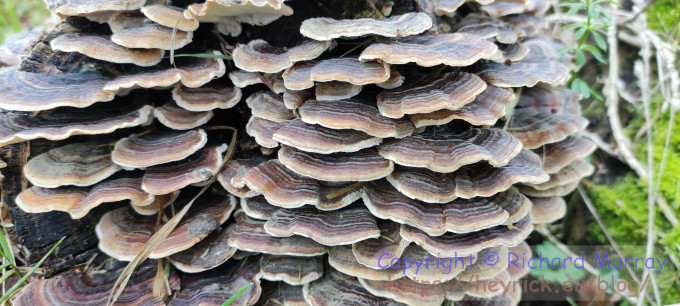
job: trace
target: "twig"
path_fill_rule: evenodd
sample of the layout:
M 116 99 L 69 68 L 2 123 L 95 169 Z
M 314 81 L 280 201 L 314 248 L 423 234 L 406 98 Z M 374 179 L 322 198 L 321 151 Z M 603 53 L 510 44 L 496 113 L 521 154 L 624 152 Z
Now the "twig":
M 647 168 L 650 173 L 647 177 L 648 183 L 648 208 L 646 257 L 651 258 L 653 254 L 653 246 L 656 238 L 654 234 L 655 212 L 654 178 L 652 172 L 654 168 L 653 141 L 651 118 L 651 88 L 649 78 L 651 74 L 651 66 L 650 62 L 652 53 L 650 44 L 646 37 L 640 35 L 641 41 L 641 46 L 640 55 L 643 60 L 634 62 L 634 72 L 637 77 L 641 91 L 641 98 L 644 110 L 644 117 L 647 123 Z M 655 276 L 652 272 L 650 276 L 656 303 L 661 301 L 659 290 L 656 281 Z M 644 26 L 646 29 L 646 18 L 645 14 L 640 14 L 636 21 L 637 26 Z M 646 5 L 644 0 L 636 0 L 634 6 L 642 10 Z M 644 280 L 649 274 L 648 270 L 645 270 L 642 277 Z M 638 301 L 638 305 L 642 305 L 642 301 Z
M 606 96 L 607 108 L 607 112 L 614 139 L 616 143 L 619 154 L 636 173 L 641 178 L 647 178 L 647 171 L 632 153 L 630 141 L 623 132 L 623 127 L 618 113 L 619 109 L 619 98 L 616 84 L 618 83 L 619 75 L 618 43 L 616 34 L 617 32 L 615 18 L 612 14 L 612 22 L 608 28 L 607 40 L 609 47 L 609 68 L 608 91 Z
M 619 157 L 619 154 L 616 149 L 612 149 L 610 145 L 603 140 L 600 136 L 596 134 L 586 130 L 582 130 L 580 133 L 583 137 L 587 138 L 595 143 L 597 147 L 605 152 L 610 155 L 615 157 Z
M 620 258 L 626 258 L 616 242 L 613 237 L 609 232 L 593 205 L 591 201 L 587 195 L 583 190 L 581 186 L 578 186 L 577 189 L 586 206 L 602 230 L 605 236 L 614 249 L 617 254 Z M 626 268 L 629 274 L 634 281 L 640 283 L 639 279 L 634 273 L 631 267 L 627 265 Z

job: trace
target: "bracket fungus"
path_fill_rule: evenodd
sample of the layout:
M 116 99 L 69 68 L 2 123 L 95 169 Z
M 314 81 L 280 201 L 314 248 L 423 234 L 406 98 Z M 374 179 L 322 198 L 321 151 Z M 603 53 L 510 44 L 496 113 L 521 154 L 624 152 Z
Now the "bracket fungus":
M 172 93 L 173 99 L 177 105 L 189 111 L 197 112 L 208 111 L 216 109 L 226 109 L 234 107 L 242 98 L 241 90 L 237 87 L 230 87 L 206 86 L 195 88 L 188 87 L 177 84 Z
M 386 142 L 378 146 L 378 151 L 381 156 L 403 166 L 429 169 L 436 172 L 447 173 L 453 172 L 465 165 L 485 161 L 494 167 L 501 167 L 507 165 L 513 158 L 519 154 L 522 148 L 521 142 L 505 131 L 498 129 L 471 129 L 461 133 L 435 137 L 426 137 L 415 135 L 392 141 Z
M 169 28 L 175 28 L 178 30 L 188 32 L 192 32 L 198 29 L 199 25 L 198 21 L 192 18 L 186 18 L 184 15 L 184 10 L 178 7 L 168 6 L 160 4 L 153 4 L 142 7 L 139 11 L 152 21 Z
M 33 184 L 41 187 L 52 188 L 66 185 L 83 186 L 90 186 L 112 175 L 123 168 L 115 164 L 111 160 L 111 151 L 105 146 L 83 143 L 75 143 L 54 149 L 33 158 L 24 166 L 24 176 Z
M 146 169 L 143 179 L 142 185 L 142 189 L 152 194 L 167 194 L 185 187 L 191 184 L 199 183 L 210 179 L 212 176 L 217 174 L 223 162 L 223 154 L 227 149 L 226 145 L 203 148 L 185 159 L 165 164 L 150 167 Z
M 193 246 L 205 238 L 212 232 L 218 229 L 230 216 L 237 204 L 236 199 L 232 196 L 205 196 L 199 199 L 202 205 L 190 209 L 187 218 L 181 221 L 165 240 L 151 253 L 150 258 L 162 258 L 185 250 Z M 156 222 L 156 216 L 142 216 L 135 213 L 128 207 L 124 207 L 109 212 L 104 215 L 96 227 L 96 232 L 99 239 L 99 248 L 108 255 L 122 261 L 129 261 L 133 259 L 155 232 Z
M 132 136 L 128 138 L 122 138 L 116 144 L 111 154 L 111 160 L 115 163 L 123 167 L 134 168 L 144 168 L 160 164 L 181 160 L 201 149 L 207 142 L 207 134 L 202 129 L 190 130 L 185 132 L 173 130 L 157 130 Z
M 355 152 L 360 150 L 378 145 L 382 140 L 381 138 L 373 137 L 363 132 L 354 130 L 344 129 L 332 129 L 317 125 L 307 124 L 298 119 L 288 121 L 276 130 L 272 138 L 279 143 L 301 150 L 308 152 L 326 154 L 341 152 Z
M 305 20 L 300 27 L 300 33 L 305 36 L 320 41 L 325 41 L 337 38 L 351 38 L 369 35 L 377 35 L 385 37 L 403 37 L 422 33 L 432 27 L 432 20 L 427 14 L 420 12 L 418 13 L 409 13 L 402 15 L 397 15 L 381 20 L 377 20 L 368 18 L 344 20 L 336 20 L 329 18 L 314 18 Z
M 429 113 L 443 109 L 456 110 L 473 101 L 477 95 L 483 92 L 487 86 L 485 82 L 475 74 L 465 73 L 450 73 L 440 76 L 435 76 L 431 79 L 425 80 L 421 83 L 416 83 L 410 86 L 405 86 L 394 90 L 382 92 L 376 97 L 378 109 L 383 116 L 391 118 L 401 118 L 406 114 Z
M 414 132 L 415 128 L 412 122 L 406 119 L 393 119 L 382 116 L 376 106 L 360 101 L 349 100 L 337 101 L 321 101 L 309 100 L 302 105 L 299 110 L 301 120 L 309 124 L 316 124 L 333 129 L 351 129 L 364 132 L 370 135 L 382 138 L 393 137 L 402 138 Z
M 35 213 L 51 211 L 56 210 L 68 212 L 73 219 L 81 218 L 88 214 L 90 210 L 105 202 L 115 202 L 124 200 L 128 200 L 132 206 L 147 206 L 152 204 L 156 200 L 155 196 L 144 192 L 141 188 L 141 179 L 137 178 L 125 178 L 121 178 L 108 180 L 98 183 L 91 188 L 66 186 L 55 188 L 46 188 L 34 186 L 25 190 L 18 195 L 15 201 L 18 206 L 25 211 Z
M 331 41 L 309 41 L 300 45 L 296 46 L 285 51 L 270 45 L 265 40 L 254 40 L 245 45 L 240 45 L 233 51 L 234 65 L 242 70 L 250 72 L 277 73 L 291 67 L 294 63 L 311 60 L 315 59 L 331 46 Z
M 468 66 L 476 62 L 481 59 L 491 59 L 498 56 L 498 47 L 493 43 L 488 41 L 481 37 L 474 35 L 462 33 L 453 33 L 430 36 L 423 36 L 406 39 L 376 43 L 369 46 L 361 53 L 359 59 L 363 61 L 374 60 L 378 59 L 390 64 L 398 64 L 415 63 L 420 66 L 425 67 L 431 67 L 443 64 L 449 66 Z
M 84 108 L 98 102 L 112 101 L 116 93 L 105 89 L 109 78 L 96 73 L 88 72 L 52 75 L 19 71 L 17 67 L 0 68 L 0 91 L 4 94 L 0 96 L 0 107 L 5 110 L 20 111 L 41 111 L 66 106 Z
M 569 60 L 557 58 L 560 47 L 543 32 L 548 0 L 478 0 L 461 8 L 467 0 L 416 1 L 418 5 L 386 2 L 381 19 L 362 18 L 332 0 L 306 7 L 304 1 L 256 0 L 163 1 L 159 0 L 46 0 L 49 9 L 66 20 L 24 49 L 24 63 L 0 70 L 0 145 L 34 154 L 20 169 L 30 183 L 17 194 L 4 194 L 27 213 L 63 211 L 87 225 L 77 233 L 95 228 L 99 250 L 115 260 L 132 261 L 160 226 L 197 195 L 195 203 L 149 257 L 171 262 L 168 281 L 178 291 L 161 302 L 173 305 L 222 303 L 252 283 L 233 303 L 241 305 L 381 305 L 462 303 L 516 305 L 522 297 L 517 289 L 504 296 L 474 287 L 482 281 L 511 281 L 523 277 L 529 270 L 501 264 L 489 267 L 478 258 L 493 253 L 506 259 L 509 252 L 532 256 L 525 241 L 535 225 L 561 219 L 568 207 L 563 197 L 595 169 L 586 159 L 596 145 L 577 134 L 589 123 L 582 117 L 577 95 L 560 87 L 571 77 Z M 115 276 L 87 273 L 31 282 L 17 297 L 18 304 L 104 302 Z M 116 302 L 129 304 L 160 303 L 150 289 L 156 267 L 144 263 Z M 441 267 L 423 270 L 384 268 L 410 257 L 441 259 L 473 255 L 448 273 Z M 40 138 L 35 147 L 15 144 Z M 83 262 L 78 253 L 69 262 Z M 162 60 L 170 49 L 171 62 Z
M 539 156 L 530 151 L 524 149 L 504 167 L 496 168 L 484 162 L 468 165 L 460 168 L 456 171 L 451 173 L 439 173 L 423 168 L 413 168 L 397 166 L 387 179 L 395 188 L 408 197 L 431 203 L 444 203 L 460 197 L 469 198 L 481 196 L 488 197 L 508 189 L 514 184 L 519 183 L 539 184 L 545 182 L 549 179 L 549 175 L 542 170 Z
M 90 269 L 80 274 L 72 273 L 54 278 L 37 280 L 29 283 L 20 290 L 13 303 L 17 305 L 57 305 L 80 304 L 88 303 L 93 305 L 106 303 L 117 277 L 118 273 L 122 271 L 122 267 L 108 270 L 105 268 L 100 271 Z M 152 288 L 157 268 L 151 265 L 144 265 L 131 275 L 128 286 L 124 289 L 118 300 L 119 303 L 128 304 L 159 304 L 163 302 L 153 295 Z M 176 272 L 170 272 L 167 279 L 171 289 L 179 289 L 180 278 Z
M 211 110 L 198 112 L 190 111 L 178 106 L 175 102 L 169 101 L 162 106 L 154 109 L 154 116 L 165 126 L 171 129 L 178 130 L 187 130 L 196 128 L 208 122 L 214 115 Z
M 323 182 L 300 175 L 281 164 L 280 160 L 273 160 L 261 164 L 253 168 L 245 174 L 242 179 L 248 188 L 263 195 L 270 204 L 285 208 L 293 208 L 300 207 L 304 205 L 314 205 L 323 210 L 331 210 L 340 208 L 348 205 L 360 198 L 360 190 L 356 189 L 350 190 L 332 199 L 327 196 L 336 190 L 346 188 L 350 184 L 344 183 L 335 183 L 337 184 Z
M 159 63 L 163 58 L 165 51 L 161 49 L 129 49 L 113 42 L 110 37 L 101 35 L 66 34 L 58 37 L 51 41 L 51 45 L 52 49 L 66 52 L 77 52 L 99 60 L 116 63 L 129 63 L 141 66 L 153 66 Z

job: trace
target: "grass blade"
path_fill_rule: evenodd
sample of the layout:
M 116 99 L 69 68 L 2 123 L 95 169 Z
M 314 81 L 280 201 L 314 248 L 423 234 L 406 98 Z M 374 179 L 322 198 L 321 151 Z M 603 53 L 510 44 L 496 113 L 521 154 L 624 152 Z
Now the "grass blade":
M 249 288 L 254 284 L 252 282 L 243 288 L 228 300 L 221 305 L 223 306 L 227 306 L 231 305 L 232 302 L 242 294 Z
M 60 244 L 67 237 L 64 237 L 59 240 L 41 260 L 26 274 L 0 298 L 0 303 L 4 302 L 17 290 L 23 285 L 26 281 L 40 266 L 46 259 Z
M 8 278 L 13 275 L 14 275 L 16 270 L 8 270 L 7 272 L 0 277 L 0 283 L 4 283 L 6 280 Z
M 15 264 L 14 258 L 13 258 L 11 249 L 9 247 L 4 230 L 3 228 L 1 231 L 0 229 L 0 246 L 2 249 L 1 254 L 2 252 L 2 255 L 8 262 L 12 267 L 12 268 L 18 275 L 23 277 L 23 275 L 18 269 Z

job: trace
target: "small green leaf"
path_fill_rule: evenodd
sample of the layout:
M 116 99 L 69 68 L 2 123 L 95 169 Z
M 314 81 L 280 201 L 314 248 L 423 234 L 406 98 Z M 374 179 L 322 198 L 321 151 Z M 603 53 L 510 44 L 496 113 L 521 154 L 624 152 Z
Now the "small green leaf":
M 575 32 L 574 36 L 575 40 L 579 41 L 583 39 L 583 38 L 586 34 L 587 29 L 584 27 L 585 28 L 581 28 Z
M 576 49 L 574 54 L 576 63 L 577 66 L 581 67 L 586 63 L 586 59 L 585 54 L 582 50 L 578 49 Z
M 598 61 L 604 64 L 606 64 L 606 61 L 599 50 L 593 46 L 589 45 L 586 45 L 581 48 L 587 51 Z
M 573 30 L 586 27 L 582 24 L 580 23 L 576 23 L 574 24 L 570 24 L 565 26 L 564 29 L 567 30 Z
M 599 19 L 599 13 L 594 6 L 589 6 L 587 10 L 587 13 L 590 18 L 590 19 L 595 20 Z
M 578 4 L 573 6 L 565 13 L 570 16 L 572 16 L 579 12 L 583 7 L 582 5 Z
M 589 87 L 588 86 L 589 92 L 590 93 L 591 93 L 594 98 L 600 101 L 604 101 L 604 98 L 600 93 Z
M 590 98 L 591 94 L 590 93 L 590 89 L 588 85 L 584 82 L 580 82 L 579 87 L 579 91 L 584 98 L 586 99 Z
M 253 285 L 253 283 L 249 283 L 248 285 L 243 288 L 228 300 L 221 305 L 223 306 L 227 306 L 231 305 L 236 298 L 242 294 L 249 288 Z
M 598 32 L 595 31 L 591 32 L 591 33 L 596 44 L 601 50 L 606 51 L 607 49 L 607 44 L 604 39 Z

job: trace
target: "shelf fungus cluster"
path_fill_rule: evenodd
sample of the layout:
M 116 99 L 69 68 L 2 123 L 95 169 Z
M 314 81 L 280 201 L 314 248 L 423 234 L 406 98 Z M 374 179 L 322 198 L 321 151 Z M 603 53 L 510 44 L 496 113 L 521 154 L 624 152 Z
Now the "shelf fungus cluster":
M 186 5 L 187 1 L 151 0 L 47 0 L 48 8 L 64 22 L 41 36 L 24 34 L 4 49 L 26 54 L 22 64 L 0 69 L 0 145 L 36 140 L 48 144 L 50 148 L 32 156 L 22 167 L 29 186 L 16 196 L 15 204 L 30 214 L 61 210 L 76 219 L 102 210 L 96 229 L 100 251 L 118 261 L 132 261 L 159 227 L 216 176 L 216 182 L 196 202 L 172 232 L 148 257 L 172 263 L 168 284 L 177 292 L 163 301 L 172 304 L 221 304 L 250 283 L 234 304 L 338 305 L 439 305 L 447 301 L 476 304 L 513 305 L 521 299 L 519 287 L 507 293 L 482 289 L 474 283 L 489 280 L 507 282 L 523 277 L 528 271 L 507 265 L 510 251 L 522 257 L 533 256 L 525 241 L 536 223 L 549 223 L 561 218 L 567 209 L 563 197 L 595 169 L 584 158 L 594 150 L 594 144 L 577 135 L 588 123 L 580 114 L 577 94 L 559 87 L 571 77 L 567 64 L 557 57 L 558 46 L 545 36 L 543 15 L 550 4 L 545 0 L 397 1 L 382 17 L 350 19 L 335 7 L 338 1 L 318 1 L 320 16 L 315 16 L 301 0 L 214 0 Z M 15 300 L 24 305 L 103 301 L 114 279 L 89 273 L 67 274 L 29 284 Z M 133 277 L 118 302 L 136 304 L 158 301 L 151 293 L 155 269 L 143 266 Z M 232 133 L 225 125 L 240 131 L 235 148 L 227 147 Z M 442 263 L 419 269 L 410 262 L 423 260 Z M 501 264 L 487 265 L 482 258 L 495 253 Z M 225 161 L 226 151 L 234 151 L 233 158 Z

